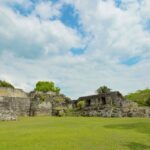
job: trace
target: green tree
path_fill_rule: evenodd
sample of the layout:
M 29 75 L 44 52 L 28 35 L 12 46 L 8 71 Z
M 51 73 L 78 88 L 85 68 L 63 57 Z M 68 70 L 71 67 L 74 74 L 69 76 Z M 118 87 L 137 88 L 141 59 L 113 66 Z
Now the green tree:
M 145 102 L 147 106 L 150 106 L 150 97 L 145 101 L 147 102 Z
M 136 102 L 141 106 L 145 106 L 149 105 L 147 104 L 149 100 L 150 96 L 150 89 L 146 88 L 148 89 L 139 90 L 135 92 L 129 94 L 125 96 L 126 99 Z
M 5 81 L 0 80 L 0 87 L 6 87 L 13 88 L 15 87 L 11 84 Z
M 55 86 L 54 82 L 50 81 L 38 81 L 36 84 L 36 86 L 34 90 L 37 91 L 47 92 L 50 91 L 58 93 L 60 93 L 60 88 L 59 87 L 55 87 Z
M 111 89 L 104 85 L 104 86 L 99 87 L 96 91 L 96 93 L 100 94 L 104 93 L 108 93 L 112 90 Z

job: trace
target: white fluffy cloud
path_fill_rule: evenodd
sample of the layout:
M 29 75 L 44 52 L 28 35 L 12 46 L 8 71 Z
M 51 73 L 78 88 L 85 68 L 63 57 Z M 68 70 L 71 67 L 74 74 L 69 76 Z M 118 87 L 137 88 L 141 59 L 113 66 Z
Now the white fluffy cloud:
M 41 18 L 42 19 L 49 19 L 55 17 L 53 16 L 57 17 L 61 15 L 59 9 L 61 8 L 61 4 L 58 3 L 58 4 L 53 5 L 51 1 L 47 1 L 49 2 L 41 2 L 38 4 L 37 5 L 35 8 L 35 11 L 34 9 L 33 14 Z
M 147 22 L 150 18 L 149 9 L 150 11 L 150 1 L 148 0 L 139 1 L 131 0 L 123 0 L 118 8 L 113 0 L 95 0 L 95 4 L 90 0 L 75 0 L 62 0 L 61 2 L 54 4 L 53 3 L 44 1 L 36 4 L 34 10 L 27 17 L 14 11 L 4 3 L 0 8 L 0 57 L 1 61 L 0 66 L 0 78 L 10 81 L 18 87 L 28 90 L 33 89 L 35 82 L 39 80 L 53 80 L 62 88 L 62 92 L 73 98 L 77 98 L 78 96 L 93 93 L 99 85 L 107 85 L 114 89 L 125 93 L 139 89 L 149 87 L 150 79 L 150 60 L 150 27 L 146 29 L 145 27 Z M 86 34 L 86 37 L 82 37 L 78 31 L 65 25 L 59 19 L 55 20 L 49 20 L 54 16 L 59 18 L 62 15 L 60 10 L 64 3 L 73 5 L 78 12 L 80 21 Z M 87 47 L 85 51 L 82 55 L 75 55 L 70 52 L 70 48 L 76 48 L 83 47 Z M 140 58 L 138 63 L 133 65 L 123 64 L 123 60 L 129 61 L 135 57 Z M 27 2 L 26 7 L 31 5 L 30 1 Z M 21 4 L 25 3 L 25 1 L 21 0 Z M 5 1 L 0 0 L 0 4 Z
M 1 22 L 0 27 L 0 51 L 13 51 L 16 55 L 26 57 L 32 57 L 40 55 L 40 56 L 46 54 L 51 53 L 49 54 L 58 53 L 63 53 L 73 47 L 78 47 L 81 45 L 81 41 L 80 37 L 77 32 L 70 28 L 66 27 L 63 23 L 58 20 L 54 21 L 44 20 L 40 20 L 35 16 L 31 14 L 32 15 L 27 17 L 19 14 L 17 14 L 10 9 L 5 8 L 1 7 L 0 10 L 0 18 Z

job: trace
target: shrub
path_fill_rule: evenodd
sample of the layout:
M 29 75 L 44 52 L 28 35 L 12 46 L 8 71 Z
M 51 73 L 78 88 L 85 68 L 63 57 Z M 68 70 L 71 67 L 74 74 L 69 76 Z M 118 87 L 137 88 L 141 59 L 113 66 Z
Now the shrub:
M 14 86 L 9 83 L 5 81 L 0 80 L 0 87 L 5 87 L 14 88 Z
M 84 108 L 85 106 L 85 101 L 82 100 L 77 103 L 77 108 L 80 109 Z
M 104 86 L 99 87 L 96 91 L 96 93 L 100 94 L 104 93 L 108 93 L 112 90 L 111 89 L 104 85 Z

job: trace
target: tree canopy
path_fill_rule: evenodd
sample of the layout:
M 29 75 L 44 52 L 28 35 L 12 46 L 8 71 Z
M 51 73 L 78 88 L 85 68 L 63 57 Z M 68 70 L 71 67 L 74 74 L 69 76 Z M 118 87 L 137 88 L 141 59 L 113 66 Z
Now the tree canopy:
M 133 93 L 131 93 L 125 96 L 125 98 L 127 98 L 129 100 L 136 102 L 140 105 L 141 105 L 145 106 L 143 105 L 148 106 L 149 105 L 150 107 L 150 89 L 145 89 L 143 90 L 139 90 Z
M 150 96 L 146 101 L 146 105 L 149 106 L 150 106 Z
M 8 82 L 0 80 L 0 87 L 5 87 L 14 88 L 14 86 Z
M 35 91 L 47 92 L 50 91 L 58 93 L 60 92 L 60 88 L 55 86 L 54 82 L 50 81 L 38 81 L 36 84 Z
M 99 87 L 96 91 L 96 93 L 100 94 L 104 93 L 108 93 L 112 90 L 111 89 L 104 85 L 104 86 Z

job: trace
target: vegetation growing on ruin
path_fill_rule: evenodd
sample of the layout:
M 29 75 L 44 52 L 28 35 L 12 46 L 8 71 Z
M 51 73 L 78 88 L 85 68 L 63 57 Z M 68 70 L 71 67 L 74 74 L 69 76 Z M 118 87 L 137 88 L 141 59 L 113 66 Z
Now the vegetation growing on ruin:
M 111 89 L 104 85 L 104 86 L 99 87 L 96 91 L 96 93 L 101 94 L 105 93 L 109 93 L 111 90 Z
M 81 100 L 77 103 L 77 108 L 80 109 L 84 108 L 85 106 L 85 101 Z
M 107 118 L 85 117 L 34 117 L 28 118 L 20 118 L 19 121 L 7 122 L 0 122 L 0 150 L 60 150 L 150 150 L 150 119 L 146 118 Z
M 45 101 L 46 100 L 46 96 L 45 95 L 41 95 L 39 96 L 41 101 Z
M 52 91 L 50 92 L 60 93 L 60 88 L 55 86 L 54 82 L 50 81 L 38 81 L 36 84 L 35 91 L 47 92 Z
M 143 90 L 139 90 L 133 93 L 131 93 L 125 96 L 126 99 L 127 97 L 127 99 L 138 103 L 139 105 L 144 106 L 150 106 L 150 89 L 145 89 Z
M 0 80 L 0 87 L 5 87 L 14 88 L 14 86 L 8 82 Z

